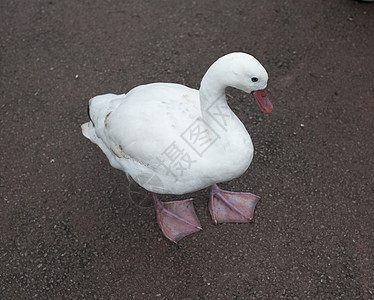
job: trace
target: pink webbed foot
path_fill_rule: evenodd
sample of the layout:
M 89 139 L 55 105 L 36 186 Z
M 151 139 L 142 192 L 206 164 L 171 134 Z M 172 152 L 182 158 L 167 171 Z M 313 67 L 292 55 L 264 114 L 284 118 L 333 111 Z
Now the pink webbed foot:
M 166 202 L 162 202 L 158 199 L 157 194 L 151 193 L 153 201 L 155 206 L 158 224 L 166 238 L 175 243 L 184 237 L 197 231 L 202 230 L 201 226 L 196 214 L 193 206 L 192 199 L 188 199 L 179 201 Z
M 215 223 L 226 223 L 230 222 L 239 223 L 245 223 L 253 221 L 254 212 L 257 202 L 259 201 L 259 197 L 253 194 L 249 193 L 233 192 L 222 190 L 218 186 L 214 184 L 209 189 L 210 193 L 209 208 L 212 218 Z

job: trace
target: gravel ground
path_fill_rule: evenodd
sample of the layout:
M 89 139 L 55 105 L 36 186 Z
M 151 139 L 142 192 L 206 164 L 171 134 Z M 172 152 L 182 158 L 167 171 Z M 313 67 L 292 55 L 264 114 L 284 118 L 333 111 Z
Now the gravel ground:
M 362 299 L 373 299 L 374 287 L 374 220 L 374 163 L 374 5 L 350 0 L 270 1 L 176 1 L 112 0 L 20 1 L 3 0 L 0 5 L 1 152 L 0 247 L 0 299 Z M 157 225 L 150 197 L 145 191 L 128 182 L 124 174 L 110 167 L 101 150 L 82 136 L 79 125 L 87 121 L 86 109 L 88 101 L 94 95 L 110 92 L 123 93 L 140 84 L 158 81 L 181 83 L 198 89 L 205 70 L 219 57 L 232 51 L 243 51 L 257 56 L 269 73 L 268 93 L 274 107 L 273 114 L 263 114 L 251 96 L 229 88 L 230 105 L 248 129 L 255 146 L 255 155 L 251 166 L 243 176 L 221 186 L 229 190 L 250 191 L 260 196 L 254 223 L 213 225 L 207 209 L 207 194 L 203 191 L 194 193 L 196 211 L 205 230 L 185 238 L 176 246 L 164 238 Z

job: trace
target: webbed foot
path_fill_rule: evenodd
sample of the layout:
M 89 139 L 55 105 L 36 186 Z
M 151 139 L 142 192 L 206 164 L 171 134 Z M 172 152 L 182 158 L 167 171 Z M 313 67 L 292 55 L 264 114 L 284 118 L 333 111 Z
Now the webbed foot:
M 155 205 L 157 220 L 158 224 L 166 238 L 175 243 L 184 237 L 195 232 L 202 230 L 200 222 L 196 214 L 193 206 L 192 199 L 188 199 L 179 201 L 166 202 L 162 202 L 158 199 L 157 194 L 151 193 L 153 201 Z
M 221 189 L 215 184 L 209 188 L 210 193 L 209 208 L 212 218 L 215 223 L 229 223 L 227 222 L 242 223 L 250 222 L 253 220 L 254 212 L 256 205 L 259 200 L 259 197 L 255 195 L 250 193 L 234 192 L 226 191 Z

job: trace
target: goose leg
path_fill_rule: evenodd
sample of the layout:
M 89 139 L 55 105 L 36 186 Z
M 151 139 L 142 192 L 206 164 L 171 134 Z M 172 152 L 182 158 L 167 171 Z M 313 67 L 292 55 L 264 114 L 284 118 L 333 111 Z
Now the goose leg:
M 152 197 L 155 207 L 157 217 L 157 221 L 162 231 L 166 238 L 175 243 L 176 243 L 181 239 L 186 236 L 202 229 L 199 221 L 196 214 L 193 206 L 192 199 L 180 200 L 182 201 L 162 202 L 160 201 L 155 193 L 151 193 Z
M 215 224 L 220 223 L 229 223 L 227 222 L 242 223 L 251 222 L 253 219 L 255 207 L 258 201 L 259 201 L 259 197 L 253 194 L 249 193 L 234 192 L 226 191 L 221 189 L 215 184 L 209 188 L 210 194 L 209 205 L 209 209 L 213 220 Z

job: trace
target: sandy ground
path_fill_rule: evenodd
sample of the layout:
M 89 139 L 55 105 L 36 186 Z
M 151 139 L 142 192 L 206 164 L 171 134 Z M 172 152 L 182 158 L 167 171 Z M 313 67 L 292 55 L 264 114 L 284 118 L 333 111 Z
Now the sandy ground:
M 268 1 L 123 1 L 115 0 L 19 1 L 3 0 L 0 5 L 1 152 L 0 247 L 0 299 L 362 299 L 372 299 L 374 291 L 374 206 L 374 79 L 374 4 L 364 4 L 352 0 Z M 101 150 L 82 136 L 79 125 L 87 121 L 86 106 L 92 96 L 108 92 L 123 93 L 140 84 L 158 81 L 182 83 L 198 89 L 205 70 L 219 57 L 232 51 L 243 51 L 257 56 L 269 73 L 268 93 L 275 109 L 269 116 L 262 113 L 251 96 L 230 88 L 230 105 L 248 129 L 255 146 L 255 155 L 251 166 L 242 177 L 222 185 L 225 189 L 251 192 L 261 196 L 253 224 L 227 224 L 216 226 L 211 221 L 207 207 L 207 194 L 203 191 L 195 193 L 195 207 L 204 229 L 174 245 L 164 238 L 157 225 L 150 197 L 146 192 L 129 183 L 124 174 L 110 167 Z

